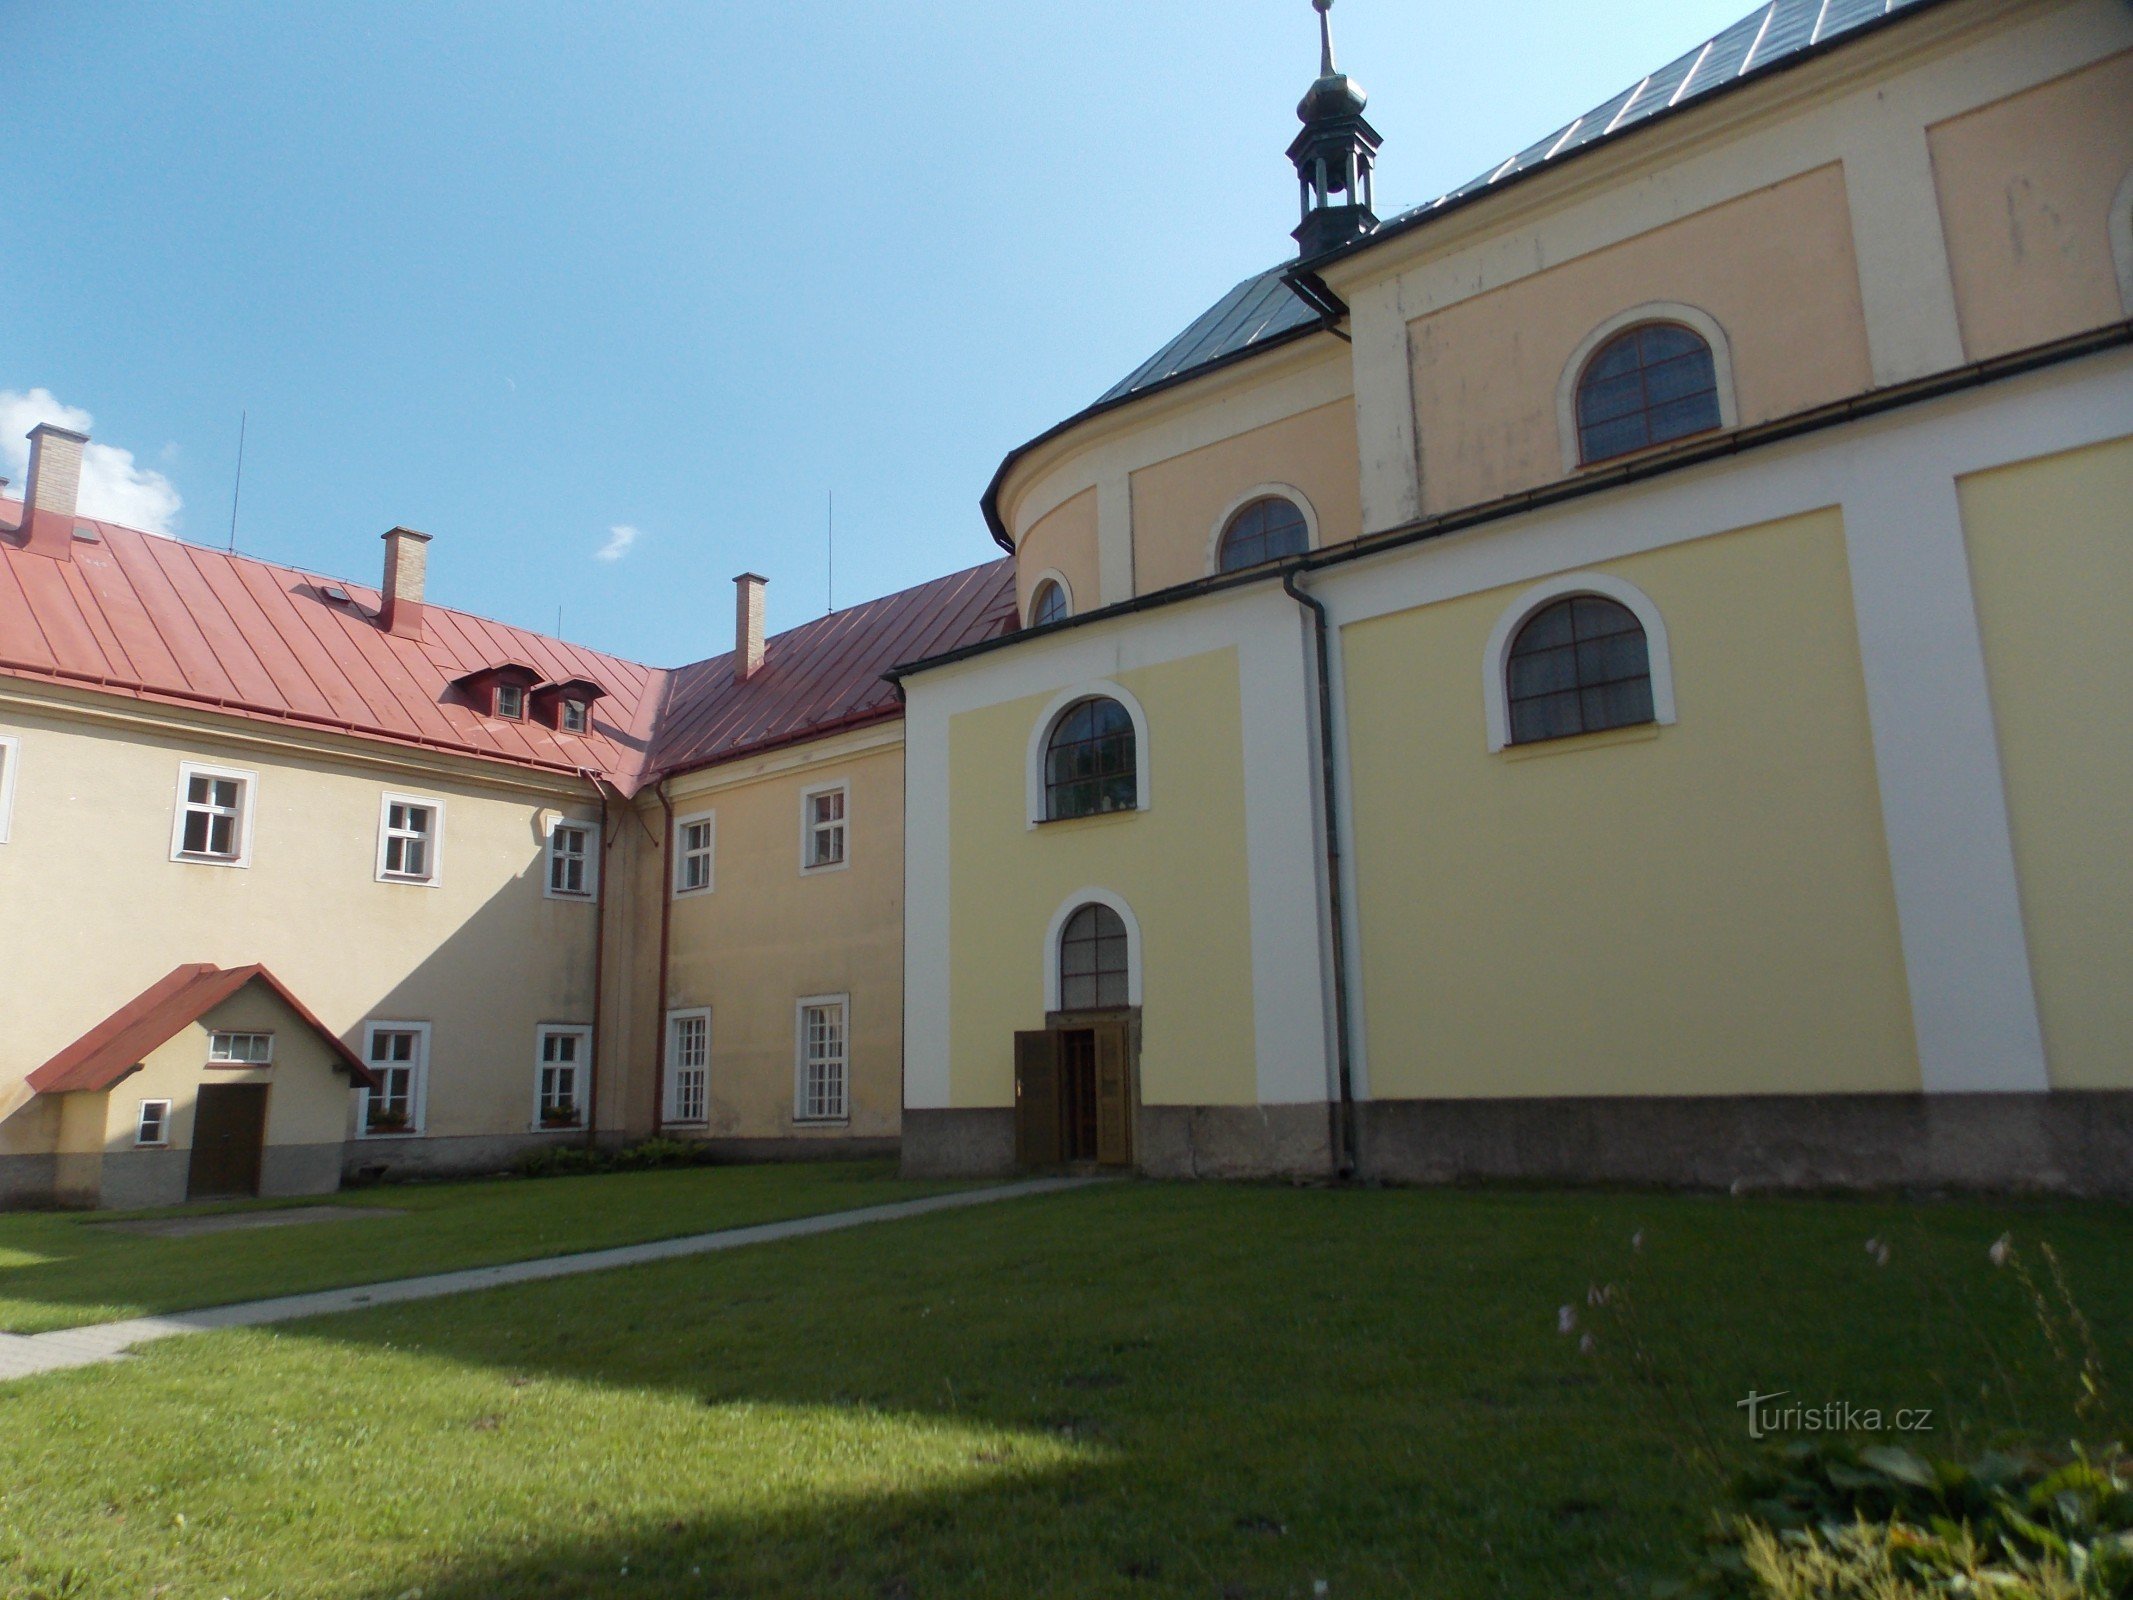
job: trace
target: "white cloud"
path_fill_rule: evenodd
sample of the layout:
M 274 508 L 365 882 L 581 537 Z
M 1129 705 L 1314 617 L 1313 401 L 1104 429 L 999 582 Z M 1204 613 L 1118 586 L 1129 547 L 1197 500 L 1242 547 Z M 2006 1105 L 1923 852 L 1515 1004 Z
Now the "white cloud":
M 628 554 L 640 535 L 640 531 L 632 525 L 615 525 L 610 528 L 608 539 L 596 553 L 596 559 L 607 562 L 619 561 Z
M 162 535 L 175 534 L 183 500 L 168 476 L 138 464 L 129 450 L 93 441 L 84 452 L 78 509 L 86 516 Z M 93 417 L 85 410 L 64 404 L 46 389 L 36 388 L 25 393 L 0 389 L 0 474 L 12 479 L 8 490 L 18 496 L 26 486 L 29 429 L 46 421 L 83 433 L 92 433 Z

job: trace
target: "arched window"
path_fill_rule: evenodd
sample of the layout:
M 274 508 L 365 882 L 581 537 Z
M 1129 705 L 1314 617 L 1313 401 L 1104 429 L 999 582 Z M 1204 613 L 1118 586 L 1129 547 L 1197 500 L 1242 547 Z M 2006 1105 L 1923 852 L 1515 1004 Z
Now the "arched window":
M 1580 460 L 1589 464 L 1721 426 L 1721 411 L 1715 362 L 1709 344 L 1696 331 L 1676 322 L 1652 322 L 1631 327 L 1610 339 L 1589 358 L 1576 384 L 1576 412 Z
M 1074 1011 L 1117 1008 L 1129 1005 L 1129 944 L 1127 928 L 1118 913 L 1106 905 L 1091 903 L 1079 907 L 1062 927 L 1059 945 L 1059 1010 Z
M 1040 581 L 1031 595 L 1028 613 L 1028 626 L 1038 627 L 1063 620 L 1069 615 L 1069 607 L 1064 588 L 1055 580 L 1047 578 Z
M 1237 511 L 1225 526 L 1219 543 L 1218 566 L 1221 572 L 1231 572 L 1301 553 L 1308 547 L 1308 528 L 1301 509 L 1284 496 L 1270 495 L 1254 500 Z
M 1136 746 L 1133 723 L 1125 707 L 1110 698 L 1096 697 L 1075 703 L 1056 720 L 1049 736 L 1045 756 L 1045 817 L 1054 820 L 1132 809 L 1137 805 Z
M 1507 701 L 1511 744 L 1522 744 L 1653 722 L 1655 717 L 1647 637 L 1636 616 L 1624 605 L 1597 595 L 1578 594 L 1553 602 L 1527 620 L 1512 643 L 1507 662 Z

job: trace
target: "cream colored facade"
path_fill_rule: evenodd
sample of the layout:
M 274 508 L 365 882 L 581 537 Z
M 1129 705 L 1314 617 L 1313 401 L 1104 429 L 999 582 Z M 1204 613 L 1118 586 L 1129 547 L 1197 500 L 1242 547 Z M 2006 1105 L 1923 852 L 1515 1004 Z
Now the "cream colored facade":
M 1128 931 L 1137 1049 L 1135 1163 L 1146 1171 L 1610 1178 L 1718 1183 L 1980 1183 L 2133 1192 L 2132 887 L 2115 868 L 2133 831 L 2119 635 L 2132 547 L 2133 16 L 2107 0 L 1935 6 L 1315 265 L 1344 308 L 1343 341 L 1311 332 L 1093 409 L 1008 458 L 990 502 L 1025 567 L 1097 578 L 1074 623 L 910 669 L 905 1163 L 916 1171 L 1003 1170 L 1017 1160 L 1019 1043 L 1082 1026 L 1057 1014 L 1062 925 L 1078 905 L 1108 906 Z M 1528 617 L 1579 594 L 1632 612 L 1648 645 L 1654 715 L 1640 725 L 1532 743 L 1505 738 L 1507 653 Z M 1595 349 L 1647 322 L 1688 328 L 1710 348 L 1719 425 L 1700 440 L 1583 466 L 1575 391 Z M 1023 792 L 1061 712 L 1098 697 L 1131 706 L 1144 785 L 1133 808 L 1077 821 L 1034 821 Z M 1283 591 L 1284 569 L 1218 578 L 1215 537 L 1227 512 L 1268 491 L 1294 499 L 1313 535 L 1287 577 L 1324 609 L 1328 719 L 1320 718 L 1315 615 Z

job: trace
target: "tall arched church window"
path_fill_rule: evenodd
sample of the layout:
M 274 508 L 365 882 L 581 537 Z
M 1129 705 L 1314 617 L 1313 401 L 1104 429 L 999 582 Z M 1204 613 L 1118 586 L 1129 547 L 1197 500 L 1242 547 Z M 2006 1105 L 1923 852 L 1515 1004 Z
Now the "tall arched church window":
M 1218 560 L 1219 571 L 1231 572 L 1302 553 L 1308 546 L 1308 529 L 1302 510 L 1286 497 L 1271 495 L 1251 501 L 1232 516 L 1221 536 Z
M 1602 345 L 1587 362 L 1576 384 L 1576 413 L 1580 461 L 1590 464 L 1721 426 L 1721 415 L 1716 368 L 1711 348 L 1701 335 L 1680 323 L 1655 321 L 1628 328 Z
M 1134 727 L 1129 712 L 1117 701 L 1103 696 L 1078 701 L 1058 717 L 1047 740 L 1044 771 L 1046 820 L 1055 820 L 1133 809 L 1137 806 L 1137 754 Z
M 1108 906 L 1093 903 L 1080 906 L 1062 927 L 1059 946 L 1059 1010 L 1078 1011 L 1126 1007 L 1129 1003 L 1129 950 L 1127 929 L 1119 914 Z
M 1063 620 L 1070 614 L 1065 591 L 1057 581 L 1050 579 L 1041 580 L 1033 592 L 1029 603 L 1028 626 L 1039 627 Z
M 1553 602 L 1532 616 L 1517 633 L 1506 660 L 1510 743 L 1525 744 L 1655 721 L 1648 646 L 1644 629 L 1629 608 L 1598 595 L 1578 594 Z

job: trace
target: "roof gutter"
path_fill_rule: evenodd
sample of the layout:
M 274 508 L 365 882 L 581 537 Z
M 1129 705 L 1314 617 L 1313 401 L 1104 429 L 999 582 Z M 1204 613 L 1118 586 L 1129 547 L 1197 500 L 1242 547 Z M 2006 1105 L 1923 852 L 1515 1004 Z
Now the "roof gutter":
M 1472 506 L 1427 516 L 1277 564 L 1197 579 L 1045 625 L 986 640 L 890 669 L 884 676 L 893 682 L 1037 638 L 1268 581 L 1293 570 L 1316 571 L 1538 510 L 1580 500 L 1628 484 L 1650 480 L 1829 429 L 2133 344 L 2133 318 L 2083 333 L 1717 435 L 1704 435 L 1667 449 Z

